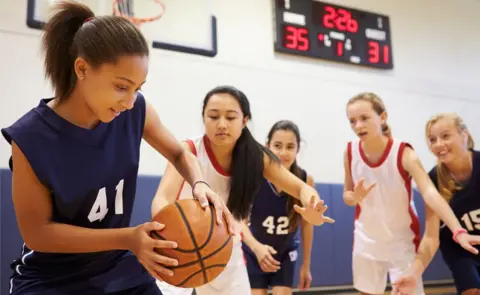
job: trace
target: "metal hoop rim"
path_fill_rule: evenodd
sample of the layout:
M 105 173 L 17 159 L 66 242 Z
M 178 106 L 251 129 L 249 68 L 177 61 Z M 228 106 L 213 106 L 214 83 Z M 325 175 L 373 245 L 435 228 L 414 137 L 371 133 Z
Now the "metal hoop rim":
M 125 18 L 137 25 L 139 25 L 150 22 L 154 22 L 162 17 L 165 11 L 165 5 L 159 0 L 150 0 L 161 6 L 161 11 L 158 15 L 151 17 L 143 17 L 143 18 L 125 15 L 117 8 L 119 0 L 114 0 L 112 3 L 114 16 L 115 15 L 120 16 Z

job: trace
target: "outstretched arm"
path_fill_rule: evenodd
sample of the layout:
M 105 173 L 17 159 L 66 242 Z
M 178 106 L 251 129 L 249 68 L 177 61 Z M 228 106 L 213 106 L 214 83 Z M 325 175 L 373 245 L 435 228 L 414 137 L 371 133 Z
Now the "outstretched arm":
M 198 181 L 203 181 L 204 178 L 196 157 L 185 148 L 162 123 L 156 112 L 150 104 L 146 100 L 146 118 L 144 128 L 143 137 L 150 146 L 151 146 L 166 158 L 180 174 L 185 181 L 191 185 Z M 206 184 L 200 183 L 198 185 L 204 185 Z
M 310 268 L 311 262 L 311 252 L 313 241 L 314 232 L 314 228 L 312 224 L 308 223 L 303 220 L 302 219 L 300 224 L 301 228 L 302 246 L 303 259 L 300 271 L 299 281 L 298 288 L 302 290 L 309 289 L 312 279 Z M 312 187 L 315 187 L 314 181 L 312 177 L 308 174 L 307 180 L 307 184 Z
M 427 206 L 431 208 L 450 229 L 454 233 L 463 228 L 445 199 L 441 196 L 423 167 L 417 155 L 413 149 L 407 146 L 404 150 L 402 160 L 402 164 L 406 171 L 413 177 L 424 200 Z
M 417 277 L 421 277 L 424 271 L 432 260 L 439 246 L 439 239 L 440 221 L 437 215 L 433 211 L 432 209 L 427 206 L 425 208 L 426 219 L 425 222 L 425 231 L 421 241 L 419 247 L 415 261 L 411 268 L 411 273 Z
M 402 164 L 405 169 L 413 178 L 417 184 L 419 190 L 427 206 L 431 208 L 448 227 L 453 233 L 453 238 L 466 250 L 474 254 L 478 254 L 479 251 L 474 247 L 472 245 L 478 244 L 480 237 L 476 236 L 470 236 L 467 232 L 461 225 L 447 202 L 440 194 L 427 174 L 414 150 L 407 146 L 404 150 L 402 160 Z
M 329 223 L 334 223 L 334 220 L 323 215 L 327 208 L 327 207 L 321 199 L 316 189 L 307 184 L 300 179 L 281 165 L 275 162 L 271 161 L 267 154 L 264 152 L 264 176 L 274 184 L 279 190 L 284 191 L 288 194 L 300 200 L 304 207 L 294 206 L 295 211 L 301 215 L 303 219 L 314 225 L 321 225 L 326 222 Z

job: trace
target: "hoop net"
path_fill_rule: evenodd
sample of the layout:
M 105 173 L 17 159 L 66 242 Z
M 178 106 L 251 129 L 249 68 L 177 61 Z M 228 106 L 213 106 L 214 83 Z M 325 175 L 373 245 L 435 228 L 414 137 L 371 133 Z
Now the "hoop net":
M 165 5 L 159 0 L 150 0 L 158 6 L 158 12 L 155 16 L 145 17 L 135 16 L 134 6 L 133 4 L 134 0 L 113 0 L 112 4 L 113 6 L 113 14 L 119 16 L 123 17 L 129 20 L 137 26 L 140 26 L 146 23 L 157 21 L 161 18 L 165 11 Z M 140 0 L 141 2 L 146 1 L 144 0 Z

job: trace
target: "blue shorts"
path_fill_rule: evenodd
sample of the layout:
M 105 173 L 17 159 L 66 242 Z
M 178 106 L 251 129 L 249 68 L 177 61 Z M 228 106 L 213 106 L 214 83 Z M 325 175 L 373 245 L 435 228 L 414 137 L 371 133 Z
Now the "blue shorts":
M 252 289 L 267 289 L 270 287 L 281 286 L 293 288 L 293 284 L 296 258 L 296 254 L 291 256 L 287 253 L 282 258 L 280 268 L 277 272 L 263 272 L 260 266 L 256 257 L 253 252 L 244 250 L 244 254 L 246 261 L 247 268 L 250 284 Z M 290 252 L 296 251 L 295 249 Z
M 453 276 L 455 286 L 459 294 L 469 289 L 480 289 L 480 263 L 470 258 L 462 258 L 448 264 Z

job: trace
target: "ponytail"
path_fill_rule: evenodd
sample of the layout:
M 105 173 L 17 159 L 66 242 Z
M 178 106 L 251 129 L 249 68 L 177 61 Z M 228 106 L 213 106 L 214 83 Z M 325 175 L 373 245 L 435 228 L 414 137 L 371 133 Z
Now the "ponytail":
M 437 177 L 438 188 L 439 192 L 445 199 L 445 200 L 450 201 L 456 191 L 461 189 L 462 188 L 457 186 L 455 181 L 450 174 L 444 164 L 438 162 L 436 169 Z
M 53 15 L 46 24 L 42 40 L 42 48 L 45 53 L 44 65 L 46 78 L 51 80 L 55 93 L 56 98 L 60 101 L 67 99 L 75 87 L 77 80 L 74 66 L 76 58 L 81 57 L 94 69 L 104 63 L 114 63 L 120 56 L 149 56 L 149 49 L 148 44 L 140 31 L 135 25 L 125 18 L 111 15 L 95 17 L 93 11 L 86 5 L 73 1 L 62 0 L 55 4 Z
M 389 124 L 385 123 L 386 124 L 382 125 L 382 131 L 383 135 L 385 135 L 387 137 L 391 137 L 392 135 L 391 128 Z
M 272 159 L 276 159 L 273 153 L 256 141 L 247 127 L 244 127 L 241 135 L 234 147 L 232 156 L 230 193 L 227 206 L 235 218 L 240 219 L 244 219 L 248 217 L 254 197 L 258 192 L 264 178 L 263 174 L 264 168 L 264 152 Z
M 50 78 L 57 97 L 63 99 L 69 95 L 73 89 L 76 79 L 74 72 L 74 62 L 77 53 L 74 45 L 74 39 L 77 32 L 82 26 L 87 19 L 94 17 L 94 13 L 88 6 L 78 3 L 77 2 L 59 2 L 55 7 L 55 12 L 50 20 L 46 23 L 42 43 L 45 54 L 45 72 L 46 78 Z
M 291 196 L 287 194 L 288 198 L 287 199 L 287 208 L 289 223 L 289 232 L 293 232 L 297 229 L 299 222 L 300 215 L 294 210 L 294 205 L 297 205 L 301 207 L 303 206 L 300 200 Z M 296 159 L 292 164 L 290 170 L 290 172 L 299 178 L 306 182 L 307 179 L 306 174 L 298 165 Z

